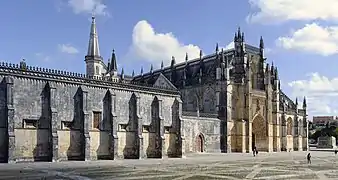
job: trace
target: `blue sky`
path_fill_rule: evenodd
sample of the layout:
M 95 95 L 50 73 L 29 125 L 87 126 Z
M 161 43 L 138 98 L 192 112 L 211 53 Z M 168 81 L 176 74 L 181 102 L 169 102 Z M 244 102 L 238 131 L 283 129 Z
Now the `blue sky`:
M 320 11 L 328 8 L 326 4 L 338 3 L 333 0 L 315 0 L 311 3 L 301 0 L 297 4 L 284 0 L 269 1 L 265 0 L 215 0 L 211 1 L 193 0 L 180 0 L 162 1 L 152 0 L 144 1 L 126 0 L 122 1 L 114 0 L 105 1 L 93 0 L 35 0 L 31 1 L 4 1 L 0 7 L 0 12 L 2 19 L 0 50 L 0 60 L 17 63 L 24 57 L 29 65 L 40 66 L 84 73 L 85 69 L 84 58 L 87 50 L 89 34 L 91 12 L 95 4 L 101 56 L 107 61 L 113 48 L 117 52 L 119 68 L 124 67 L 129 74 L 134 69 L 137 74 L 142 65 L 147 72 L 152 62 L 157 67 L 163 59 L 168 64 L 172 55 L 181 60 L 187 50 L 192 58 L 196 56 L 199 49 L 208 54 L 214 52 L 216 42 L 225 48 L 233 39 L 234 33 L 239 25 L 245 33 L 247 44 L 257 45 L 262 34 L 267 50 L 266 56 L 269 62 L 273 61 L 279 67 L 279 71 L 282 81 L 282 88 L 293 98 L 305 95 L 309 97 L 310 114 L 337 114 L 338 107 L 334 102 L 337 97 L 338 83 L 336 67 L 338 67 L 338 31 L 335 27 L 338 17 L 335 9 Z M 319 10 L 314 12 L 313 7 Z

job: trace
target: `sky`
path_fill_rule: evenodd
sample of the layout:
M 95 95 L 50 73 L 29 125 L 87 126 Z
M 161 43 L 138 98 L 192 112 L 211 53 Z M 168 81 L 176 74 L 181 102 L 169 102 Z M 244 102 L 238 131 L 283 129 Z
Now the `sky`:
M 28 65 L 69 71 L 81 73 L 85 73 L 85 66 L 84 57 L 87 52 L 91 15 L 95 13 L 97 25 L 101 55 L 106 63 L 110 57 L 112 50 L 116 52 L 119 70 L 123 67 L 126 73 L 131 73 L 134 69 L 137 75 L 142 67 L 148 72 L 151 64 L 158 68 L 163 60 L 165 65 L 169 65 L 171 56 L 175 56 L 177 61 L 183 61 L 186 51 L 190 58 L 198 57 L 200 48 L 206 54 L 214 53 L 216 43 L 225 48 L 231 47 L 234 34 L 239 26 L 245 34 L 245 42 L 258 47 L 260 36 L 264 39 L 267 61 L 277 66 L 280 74 L 282 90 L 294 100 L 298 98 L 300 103 L 306 95 L 309 115 L 338 115 L 338 73 L 337 69 L 338 65 L 338 0 L 214 0 L 210 1 L 198 0 L 173 0 L 167 1 L 149 0 L 145 1 L 125 0 L 33 0 L 31 1 L 2 1 L 0 8 L 2 25 L 0 29 L 0 61 L 16 63 L 25 58 Z

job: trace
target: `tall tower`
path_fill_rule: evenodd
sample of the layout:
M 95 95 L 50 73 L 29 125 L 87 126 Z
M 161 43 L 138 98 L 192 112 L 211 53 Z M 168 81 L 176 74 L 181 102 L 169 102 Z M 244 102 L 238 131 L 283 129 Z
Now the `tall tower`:
M 96 17 L 92 16 L 92 20 L 90 34 L 89 42 L 88 47 L 88 51 L 86 57 L 85 55 L 86 69 L 86 75 L 92 77 L 98 77 L 102 76 L 102 74 L 106 72 L 104 64 L 103 59 L 100 55 L 98 39 L 96 24 L 95 18 Z

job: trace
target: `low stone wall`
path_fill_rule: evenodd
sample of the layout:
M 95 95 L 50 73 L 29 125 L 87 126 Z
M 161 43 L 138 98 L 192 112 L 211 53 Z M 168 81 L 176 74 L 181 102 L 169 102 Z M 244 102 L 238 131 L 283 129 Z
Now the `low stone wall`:
M 183 116 L 185 136 L 185 152 L 188 153 L 197 152 L 196 145 L 197 147 L 196 140 L 200 134 L 203 138 L 204 150 L 204 152 L 219 152 L 221 151 L 220 146 L 220 120 L 217 118 L 198 117 L 194 116 Z

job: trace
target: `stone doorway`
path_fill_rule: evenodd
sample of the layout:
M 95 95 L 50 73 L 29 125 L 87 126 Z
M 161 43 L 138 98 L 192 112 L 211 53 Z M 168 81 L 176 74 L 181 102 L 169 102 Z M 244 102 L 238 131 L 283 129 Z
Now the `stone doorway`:
M 252 123 L 252 146 L 255 146 L 258 151 L 268 151 L 268 146 L 269 148 L 267 134 L 266 123 L 265 119 L 260 115 L 259 115 L 255 117 Z
M 199 134 L 196 138 L 196 152 L 204 152 L 204 138 L 202 134 Z

